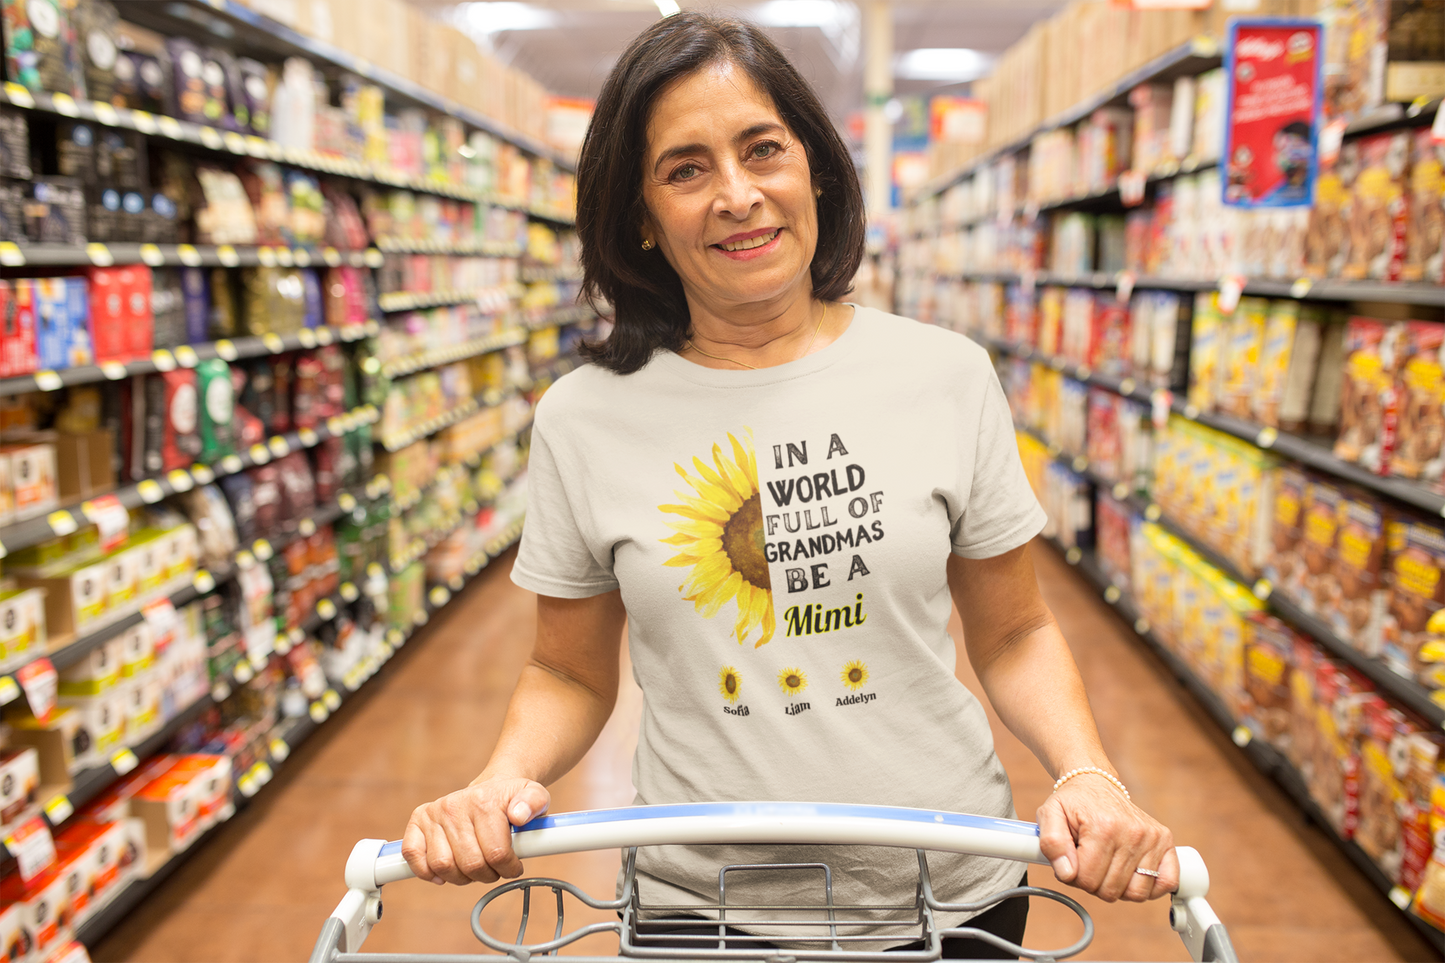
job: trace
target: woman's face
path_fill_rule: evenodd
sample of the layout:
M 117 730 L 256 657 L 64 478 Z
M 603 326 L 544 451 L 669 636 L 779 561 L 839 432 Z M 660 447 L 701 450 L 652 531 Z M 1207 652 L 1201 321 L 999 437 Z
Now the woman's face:
M 648 124 L 642 195 L 647 209 L 642 238 L 652 239 L 680 277 L 689 301 L 715 313 L 746 305 L 786 302 L 798 294 L 811 295 L 810 267 L 817 244 L 816 206 L 808 160 L 803 145 L 786 126 L 771 101 L 742 70 L 722 62 L 676 81 L 656 101 Z

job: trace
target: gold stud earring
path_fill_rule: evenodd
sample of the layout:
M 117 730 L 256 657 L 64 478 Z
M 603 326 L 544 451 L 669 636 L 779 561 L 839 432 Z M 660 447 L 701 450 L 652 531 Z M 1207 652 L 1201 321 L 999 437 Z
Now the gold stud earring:
M 644 251 L 648 251 L 652 250 L 654 246 L 654 242 L 650 239 L 644 239 L 641 246 Z

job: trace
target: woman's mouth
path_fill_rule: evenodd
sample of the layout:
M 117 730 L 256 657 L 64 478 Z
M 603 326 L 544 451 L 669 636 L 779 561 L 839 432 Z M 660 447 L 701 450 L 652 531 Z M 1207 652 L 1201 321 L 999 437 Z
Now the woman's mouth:
M 752 236 L 733 241 L 712 245 L 726 255 L 735 258 L 748 258 L 764 253 L 764 249 L 773 245 L 781 233 L 782 228 L 777 228 Z

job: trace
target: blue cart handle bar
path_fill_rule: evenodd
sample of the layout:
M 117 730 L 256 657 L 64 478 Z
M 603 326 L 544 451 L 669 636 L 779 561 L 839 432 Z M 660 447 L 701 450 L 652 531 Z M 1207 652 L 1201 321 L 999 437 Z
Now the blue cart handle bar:
M 911 808 L 820 803 L 738 802 L 629 807 L 541 816 L 513 830 L 513 849 L 520 858 L 638 846 L 729 844 L 816 844 L 884 846 L 966 854 L 1044 864 L 1048 862 L 1040 851 L 1038 826 L 1030 822 Z M 414 876 L 402 855 L 402 841 L 368 840 L 358 844 L 346 866 L 347 887 L 369 891 Z M 1181 872 L 1178 896 L 1185 899 L 1207 895 L 1209 875 L 1200 855 L 1190 847 L 1177 848 Z

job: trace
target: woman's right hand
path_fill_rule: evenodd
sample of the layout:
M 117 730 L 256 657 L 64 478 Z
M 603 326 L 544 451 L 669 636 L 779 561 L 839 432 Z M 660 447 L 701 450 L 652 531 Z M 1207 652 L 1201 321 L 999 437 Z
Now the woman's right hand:
M 538 782 L 521 778 L 494 778 L 482 780 L 414 810 L 403 837 L 402 853 L 416 877 L 441 885 L 448 882 L 459 885 L 475 882 L 492 883 L 501 878 L 515 878 L 522 873 L 522 864 L 512 849 L 511 826 L 519 827 L 546 811 L 551 801 L 548 791 Z

